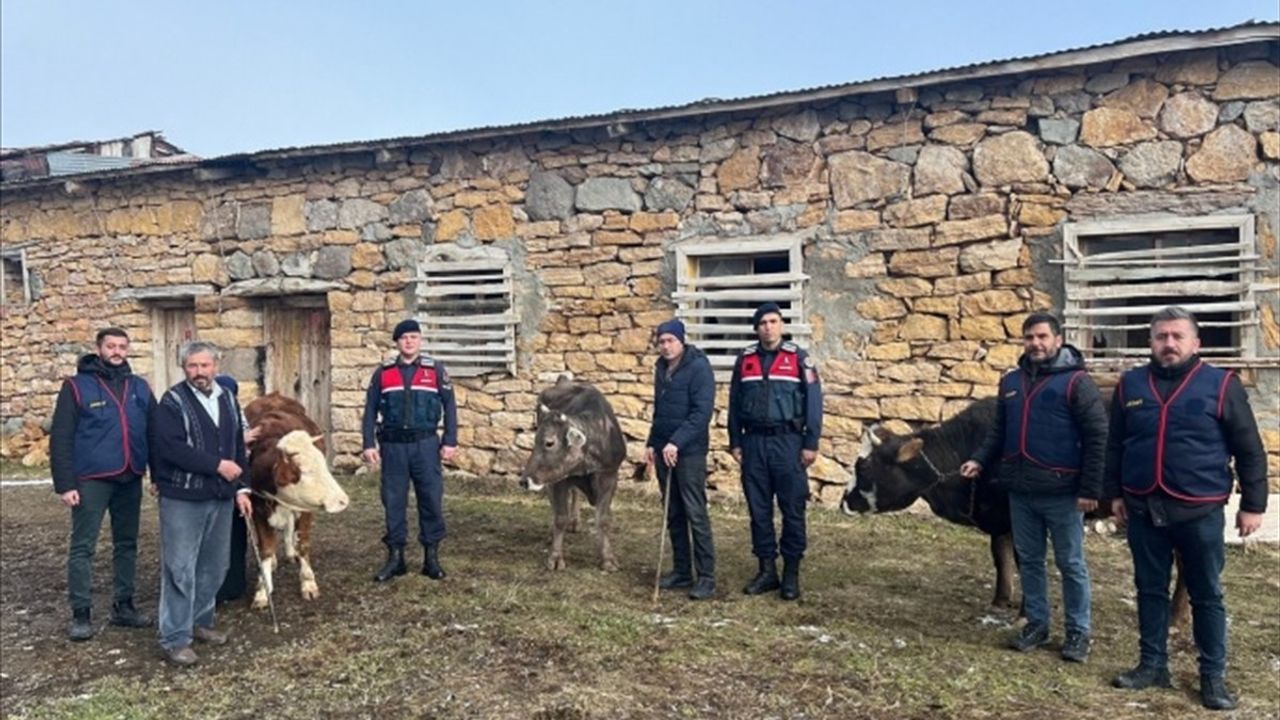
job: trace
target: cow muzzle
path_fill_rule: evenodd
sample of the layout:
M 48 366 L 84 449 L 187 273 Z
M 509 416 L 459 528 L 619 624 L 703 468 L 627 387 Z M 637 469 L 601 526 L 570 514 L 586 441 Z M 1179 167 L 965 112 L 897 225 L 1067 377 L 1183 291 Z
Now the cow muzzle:
M 325 512 L 332 514 L 344 511 L 349 505 L 349 498 L 345 493 L 340 491 L 337 496 L 327 498 L 323 503 Z
M 525 475 L 520 479 L 520 486 L 524 489 L 532 491 L 539 491 L 543 489 L 544 485 L 535 481 L 531 476 Z

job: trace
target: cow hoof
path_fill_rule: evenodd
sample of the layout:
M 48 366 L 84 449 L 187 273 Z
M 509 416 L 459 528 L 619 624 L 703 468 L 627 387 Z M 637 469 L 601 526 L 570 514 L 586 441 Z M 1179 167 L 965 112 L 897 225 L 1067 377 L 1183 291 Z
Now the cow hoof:
M 319 596 L 318 586 L 314 583 L 307 583 L 302 585 L 301 590 L 302 599 L 309 601 L 317 599 Z
M 251 605 L 253 609 L 260 610 L 266 609 L 268 606 L 268 595 L 264 592 L 257 592 Z
M 607 559 L 601 562 L 601 567 L 602 571 L 611 573 L 619 571 L 619 566 L 614 559 Z
M 566 525 L 565 531 L 569 533 L 580 533 L 580 524 L 577 520 L 573 520 Z
M 550 556 L 546 562 L 547 569 L 551 571 L 557 571 L 564 570 L 566 566 L 564 559 L 560 556 Z

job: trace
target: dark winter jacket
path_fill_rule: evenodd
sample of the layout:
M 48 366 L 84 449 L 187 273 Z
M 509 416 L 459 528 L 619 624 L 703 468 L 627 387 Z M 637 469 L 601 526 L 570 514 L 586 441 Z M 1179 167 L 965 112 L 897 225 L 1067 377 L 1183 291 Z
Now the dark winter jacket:
M 1054 357 L 1045 363 L 1032 363 L 1025 354 L 1020 358 L 1017 373 L 1023 374 L 1018 380 L 1025 383 L 1025 390 L 1032 394 L 1054 380 L 1061 380 L 1064 374 L 1077 374 L 1068 391 L 1059 395 L 1059 402 L 1065 404 L 1074 432 L 1053 433 L 1079 439 L 1078 472 L 1065 467 L 1047 467 L 1022 454 L 1014 454 L 1001 460 L 997 480 L 1012 492 L 1044 495 L 1069 494 L 1088 499 L 1102 499 L 1107 429 L 1106 410 L 1097 386 L 1083 370 L 1082 355 L 1073 347 L 1065 344 Z M 1001 397 L 996 410 L 996 419 L 973 459 L 987 468 L 1001 456 L 1009 426 L 1020 426 L 1020 421 L 1008 422 L 1009 404 Z M 1053 432 L 1050 420 L 1029 415 L 1026 420 L 1028 433 Z
M 668 443 L 674 444 L 682 455 L 705 454 L 709 449 L 709 423 L 714 409 L 715 381 L 711 365 L 704 352 L 695 346 L 687 345 L 677 365 L 668 378 L 668 360 L 660 357 L 656 363 L 653 420 L 646 445 L 660 451 Z
M 248 468 L 239 403 L 231 392 L 223 391 L 219 393 L 220 421 L 217 425 L 196 399 L 194 392 L 184 380 L 168 390 L 158 404 L 151 420 L 151 476 L 161 496 L 187 500 L 229 499 L 245 486 L 246 476 L 230 482 L 216 472 L 221 459 L 232 460 L 243 469 Z
M 63 384 L 57 397 L 50 432 L 50 459 L 54 490 L 58 494 L 78 489 L 80 481 L 76 468 L 77 462 L 75 450 L 82 409 L 77 401 L 76 392 L 70 379 Z M 145 380 L 133 374 L 127 361 L 116 367 L 107 364 L 96 354 L 86 354 L 78 361 L 77 374 L 100 379 L 110 394 L 118 401 L 129 402 L 123 395 L 127 384 L 131 389 L 130 395 L 139 398 L 148 405 L 140 413 L 149 417 L 155 405 L 155 400 Z M 141 477 L 136 467 L 144 467 L 147 460 L 144 456 L 140 465 L 126 469 L 118 474 L 95 477 L 96 481 L 128 481 Z M 146 435 L 147 429 L 145 421 L 140 427 L 128 429 Z M 122 446 L 119 454 L 125 453 Z M 120 461 L 119 468 L 126 464 Z

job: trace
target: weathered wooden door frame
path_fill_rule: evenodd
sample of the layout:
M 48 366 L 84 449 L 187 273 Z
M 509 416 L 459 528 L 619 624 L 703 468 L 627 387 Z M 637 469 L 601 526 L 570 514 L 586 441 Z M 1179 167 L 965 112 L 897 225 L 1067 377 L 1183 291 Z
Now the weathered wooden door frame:
M 330 318 L 327 297 L 321 294 L 262 297 L 263 345 L 262 389 L 264 393 L 277 392 L 299 400 L 307 407 L 308 413 L 325 431 L 329 457 L 333 455 L 330 402 L 332 389 L 331 374 Z M 300 314 L 311 312 L 311 318 L 296 326 L 297 357 L 284 356 L 280 343 L 290 341 L 286 339 L 277 340 L 272 337 L 273 331 L 294 333 L 292 325 Z M 292 387 L 281 387 L 281 374 L 293 378 Z M 323 327 L 316 326 L 308 327 L 304 323 L 316 323 L 323 316 Z
M 147 310 L 151 320 L 152 371 L 150 379 L 154 392 L 158 398 L 170 387 L 180 381 L 184 375 L 179 371 L 177 351 L 186 341 L 198 339 L 198 331 L 194 298 L 175 298 L 147 302 Z M 176 343 L 170 343 L 168 328 L 171 323 L 170 319 L 175 311 L 184 311 L 190 315 L 190 334 L 186 337 L 178 338 Z

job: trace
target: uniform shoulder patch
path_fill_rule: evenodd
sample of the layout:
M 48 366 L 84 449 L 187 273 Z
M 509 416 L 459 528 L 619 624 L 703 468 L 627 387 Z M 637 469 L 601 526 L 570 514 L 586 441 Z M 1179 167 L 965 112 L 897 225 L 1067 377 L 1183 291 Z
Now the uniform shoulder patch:
M 817 366 L 815 362 L 812 357 L 806 354 L 803 360 L 803 366 L 810 369 L 816 369 Z

